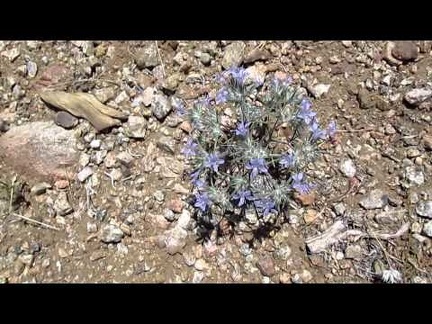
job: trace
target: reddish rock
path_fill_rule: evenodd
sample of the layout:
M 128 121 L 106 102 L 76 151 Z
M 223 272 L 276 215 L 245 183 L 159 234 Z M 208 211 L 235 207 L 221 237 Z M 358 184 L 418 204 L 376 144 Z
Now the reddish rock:
M 316 196 L 314 192 L 312 192 L 308 194 L 300 194 L 296 193 L 294 196 L 295 200 L 301 204 L 303 206 L 309 206 L 313 204 L 315 202 Z
M 274 262 L 271 256 L 266 256 L 262 257 L 258 260 L 256 265 L 257 267 L 260 271 L 263 276 L 271 277 L 272 276 L 276 273 Z
M 181 213 L 184 207 L 184 203 L 180 198 L 176 197 L 168 201 L 167 206 L 169 209 L 176 213 Z
M 0 137 L 0 162 L 11 169 L 18 174 L 31 180 L 42 181 L 56 181 L 62 179 L 73 179 L 76 171 L 75 168 L 79 159 L 79 152 L 75 150 L 76 140 L 72 131 L 66 130 L 56 125 L 52 122 L 35 122 L 12 128 L 6 133 Z
M 65 82 L 68 78 L 72 76 L 70 70 L 66 66 L 59 64 L 52 64 L 45 69 L 42 73 L 40 78 L 36 82 L 35 87 L 37 90 L 41 90 L 46 87 L 62 82 Z
M 62 179 L 57 181 L 54 184 L 55 188 L 58 189 L 64 189 L 68 188 L 69 184 L 69 181 L 67 180 Z

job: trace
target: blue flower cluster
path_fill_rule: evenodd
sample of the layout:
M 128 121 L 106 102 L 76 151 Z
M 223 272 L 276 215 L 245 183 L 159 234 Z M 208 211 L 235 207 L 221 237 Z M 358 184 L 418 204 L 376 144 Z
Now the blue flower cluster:
M 252 79 L 244 68 L 231 68 L 214 78 L 221 86 L 213 99 L 207 97 L 197 101 L 189 110 L 180 104 L 175 108 L 180 115 L 187 117 L 193 129 L 182 150 L 183 155 L 188 159 L 191 170 L 190 175 L 194 198 L 192 204 L 202 214 L 221 217 L 227 212 L 244 215 L 247 210 L 255 211 L 262 220 L 271 214 L 280 215 L 287 211 L 294 192 L 305 194 L 310 192 L 314 187 L 307 179 L 305 167 L 319 156 L 321 142 L 334 139 L 336 132 L 336 123 L 332 120 L 326 129 L 321 127 L 310 100 L 302 94 L 290 78 L 283 80 L 274 78 L 263 84 Z M 288 127 L 290 136 L 282 136 L 280 130 Z M 226 118 L 230 119 L 230 123 L 222 123 Z M 226 115 L 228 107 L 232 113 Z

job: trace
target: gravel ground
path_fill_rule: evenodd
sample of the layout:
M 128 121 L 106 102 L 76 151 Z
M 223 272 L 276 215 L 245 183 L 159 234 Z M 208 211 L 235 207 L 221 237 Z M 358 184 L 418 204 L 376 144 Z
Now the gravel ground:
M 323 42 L 299 41 L 231 42 L 225 41 L 109 42 L 91 41 L 53 42 L 31 41 L 20 42 L 0 41 L 0 282 L 220 282 L 304 283 L 329 282 L 397 282 L 430 283 L 432 270 L 431 254 L 432 222 L 431 153 L 432 61 L 431 42 L 369 42 L 363 41 Z M 243 66 L 260 78 L 277 74 L 288 74 L 312 95 L 314 107 L 324 124 L 335 118 L 338 126 L 337 140 L 308 172 L 318 185 L 314 194 L 298 198 L 299 209 L 292 211 L 289 222 L 261 239 L 255 239 L 242 226 L 229 230 L 230 235 L 214 236 L 206 243 L 199 240 L 197 225 L 186 202 L 190 185 L 182 176 L 186 162 L 180 152 L 189 128 L 172 110 L 179 98 L 188 104 L 204 94 L 215 95 L 212 75 L 232 66 Z M 82 111 L 74 116 L 63 110 L 55 110 L 41 94 L 47 90 L 90 93 L 102 104 L 97 115 Z

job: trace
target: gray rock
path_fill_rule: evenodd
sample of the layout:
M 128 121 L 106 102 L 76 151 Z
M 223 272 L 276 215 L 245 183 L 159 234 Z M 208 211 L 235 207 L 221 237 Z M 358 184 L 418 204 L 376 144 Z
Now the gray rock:
M 337 203 L 333 205 L 333 209 L 337 216 L 341 216 L 345 213 L 346 209 L 345 204 L 341 202 Z
M 315 85 L 310 87 L 309 89 L 312 95 L 317 99 L 328 93 L 329 90 L 331 85 L 329 84 L 317 84 Z
M 258 222 L 258 218 L 255 212 L 253 211 L 247 211 L 245 214 L 245 218 L 248 224 L 254 225 L 255 224 Z
M 1 56 L 3 56 L 5 57 L 11 62 L 15 61 L 20 55 L 20 51 L 18 47 L 15 47 L 9 50 L 6 50 L 2 52 L 1 51 Z
M 82 167 L 84 167 L 88 165 L 90 161 L 90 155 L 84 152 L 82 153 L 81 154 L 79 160 L 79 165 Z
M 100 236 L 100 240 L 105 243 L 118 243 L 123 239 L 124 235 L 123 231 L 117 226 L 112 224 L 106 224 L 101 230 Z
M 125 135 L 131 138 L 140 139 L 141 139 L 145 138 L 147 126 L 147 123 L 144 117 L 136 116 L 130 116 L 127 122 L 124 127 L 125 133 Z
M 6 121 L 0 118 L 0 133 L 5 132 L 7 132 L 9 129 L 9 123 Z
M 288 260 L 292 253 L 292 252 L 291 248 L 287 245 L 280 247 L 275 251 L 275 257 L 279 258 L 280 259 L 285 261 Z
M 399 211 L 387 211 L 381 212 L 374 216 L 375 221 L 379 224 L 384 225 L 395 225 L 399 223 L 402 219 L 404 214 L 403 210 Z
M 163 202 L 165 198 L 164 193 L 160 190 L 158 190 L 154 192 L 153 197 L 154 197 L 156 201 L 161 202 Z
M 173 155 L 175 154 L 176 141 L 171 137 L 167 136 L 161 136 L 157 142 L 157 147 L 164 151 Z
M 153 100 L 151 104 L 151 110 L 153 114 L 157 119 L 161 121 L 171 112 L 172 108 L 171 102 L 168 99 L 165 95 L 161 94 L 155 94 Z
M 221 64 L 222 65 L 224 69 L 228 69 L 232 67 L 237 67 L 242 63 L 244 52 L 246 45 L 242 42 L 234 42 L 230 44 L 225 48 L 225 49 L 223 58 Z
M 173 212 L 173 211 L 169 209 L 165 209 L 164 214 L 165 219 L 171 222 L 176 220 L 177 216 L 177 214 Z
M 156 92 L 156 89 L 152 87 L 147 87 L 143 92 L 141 96 L 142 100 L 142 102 L 146 107 L 150 106 L 153 101 L 154 96 Z
M 77 177 L 80 182 L 83 182 L 93 174 L 93 169 L 91 167 L 87 166 L 86 165 L 77 175 Z
M 98 229 L 97 224 L 92 222 L 88 222 L 86 226 L 87 228 L 87 232 L 90 233 L 96 233 Z
M 30 192 L 33 195 L 40 195 L 45 193 L 47 189 L 49 189 L 53 187 L 49 184 L 45 182 L 35 184 L 31 189 Z
M 414 89 L 409 91 L 405 94 L 404 98 L 406 102 L 413 106 L 417 106 L 421 104 L 423 102 L 428 99 L 432 96 L 432 90 L 428 89 L 424 89 L 418 88 L 419 89 Z
M 432 201 L 419 201 L 416 205 L 416 211 L 417 215 L 428 218 L 431 218 L 432 220 Z
M 271 57 L 271 53 L 267 50 L 265 49 L 255 48 L 247 54 L 244 58 L 243 62 L 246 64 L 255 63 L 253 62 L 260 61 L 266 61 L 270 59 Z
M 74 116 L 69 113 L 64 111 L 61 111 L 56 113 L 54 121 L 56 125 L 57 125 L 66 129 L 70 129 L 74 127 L 78 124 L 78 119 Z
M 200 61 L 203 65 L 208 66 L 211 64 L 212 57 L 210 57 L 212 56 L 208 53 L 205 52 L 201 54 L 199 58 Z
M 99 150 L 101 151 L 97 151 L 91 156 L 91 160 L 94 164 L 99 165 L 102 163 L 107 155 L 107 151 L 105 150 Z
M 181 79 L 181 74 L 177 73 L 176 73 L 169 75 L 163 83 L 163 88 L 174 93 L 177 88 Z
M 153 41 L 144 48 L 140 50 L 136 53 L 135 62 L 138 68 L 141 69 L 149 68 L 153 68 L 160 64 L 157 50 L 156 45 Z
M 394 42 L 394 45 L 392 49 L 391 54 L 397 59 L 403 62 L 413 61 L 416 60 L 419 54 L 419 50 L 416 44 L 412 41 L 396 41 L 398 42 Z
M 68 198 L 66 192 L 61 191 L 58 196 L 54 203 L 53 207 L 57 214 L 57 215 L 61 216 L 65 216 L 73 212 L 73 209 L 68 200 Z
M 118 154 L 116 158 L 121 164 L 129 168 L 131 167 L 134 159 L 132 155 L 127 152 L 123 151 Z
M 349 245 L 345 250 L 345 258 L 350 259 L 360 259 L 364 256 L 363 255 L 362 249 L 360 245 Z
M 423 171 L 419 170 L 416 166 L 407 166 L 405 170 L 405 176 L 409 183 L 408 182 L 409 187 L 413 186 L 414 185 L 421 185 L 423 184 L 425 179 L 424 176 Z
M 191 221 L 191 214 L 188 210 L 184 209 L 183 209 L 181 214 L 179 218 L 178 219 L 176 226 L 177 226 L 184 229 L 188 229 L 189 226 Z
M 272 257 L 267 255 L 267 256 L 260 257 L 256 264 L 257 267 L 260 271 L 263 276 L 271 277 L 272 276 L 276 273 L 274 261 L 273 261 Z
M 167 252 L 171 255 L 178 253 L 184 248 L 186 244 L 187 232 L 186 230 L 178 226 L 177 226 L 170 230 L 169 230 L 165 233 L 164 242 Z
M 351 159 L 347 159 L 347 160 L 342 161 L 339 168 L 340 168 L 340 170 L 344 176 L 350 178 L 354 177 L 356 173 L 356 169 L 354 163 Z
M 122 91 L 114 100 L 114 102 L 118 105 L 123 103 L 130 100 L 129 95 L 125 92 L 127 91 Z
M 193 275 L 192 282 L 193 283 L 199 283 L 203 281 L 201 280 L 203 280 L 205 276 L 204 272 L 196 271 L 195 271 Z
M 378 209 L 382 208 L 387 205 L 388 201 L 387 193 L 386 195 L 382 190 L 378 189 L 373 189 L 367 196 L 360 200 L 359 205 L 360 203 L 360 206 L 368 210 L 374 209 Z
M 116 94 L 116 91 L 114 87 L 106 87 L 108 88 L 97 89 L 93 91 L 94 96 L 102 103 L 106 103 L 114 98 Z
M 424 224 L 423 231 L 424 234 L 431 238 L 432 238 L 432 221 L 428 221 L 428 222 Z
M 26 66 L 27 68 L 27 76 L 30 78 L 34 78 L 36 75 L 38 71 L 38 67 L 36 63 L 32 61 L 28 61 Z

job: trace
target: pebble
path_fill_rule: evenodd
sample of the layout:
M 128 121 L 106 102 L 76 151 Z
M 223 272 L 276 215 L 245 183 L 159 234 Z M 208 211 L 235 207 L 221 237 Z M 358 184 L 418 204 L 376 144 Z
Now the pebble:
M 31 188 L 30 193 L 33 195 L 40 195 L 45 193 L 47 189 L 49 189 L 53 187 L 49 184 L 45 182 L 41 182 L 36 184 Z
M 93 139 L 90 143 L 90 147 L 93 149 L 99 149 L 101 146 L 101 140 L 99 139 Z
M 65 189 L 69 187 L 69 181 L 67 180 L 61 179 L 63 180 L 58 180 L 54 183 L 54 187 L 57 189 Z
M 105 224 L 101 230 L 100 236 L 100 240 L 105 243 L 119 243 L 122 239 L 124 237 L 124 233 L 122 231 L 118 226 L 111 224 Z
M 341 216 L 345 213 L 346 209 L 345 204 L 341 202 L 337 203 L 333 205 L 333 209 L 337 216 Z
M 351 159 L 347 159 L 347 160 L 342 161 L 339 168 L 340 168 L 340 170 L 345 177 L 350 178 L 354 177 L 356 173 L 356 169 L 354 163 Z
M 184 203 L 183 202 L 179 197 L 175 197 L 175 198 L 170 199 L 167 204 L 167 206 L 172 212 L 177 213 L 181 213 L 184 207 Z
M 275 256 L 280 259 L 285 261 L 288 260 L 292 253 L 292 252 L 291 248 L 287 245 L 280 247 L 275 251 Z
M 20 55 L 20 51 L 19 48 L 15 47 L 9 50 L 6 50 L 2 52 L 1 51 L 1 56 L 3 56 L 7 58 L 11 63 L 17 59 Z
M 129 168 L 132 166 L 133 162 L 134 159 L 132 155 L 127 152 L 123 151 L 124 152 L 120 152 L 115 159 L 123 165 Z
M 416 211 L 417 215 L 428 218 L 431 218 L 432 220 L 432 201 L 419 201 L 416 205 Z
M 176 220 L 177 216 L 173 211 L 169 209 L 165 209 L 164 214 L 165 219 L 171 222 L 175 220 Z
M 90 222 L 88 222 L 86 226 L 88 234 L 89 233 L 96 233 L 98 231 L 98 227 L 96 223 Z
M 73 209 L 69 202 L 67 197 L 67 193 L 62 191 L 58 194 L 57 198 L 54 203 L 53 207 L 57 214 L 57 215 L 61 216 L 65 216 L 73 212 Z
M 151 110 L 153 114 L 159 121 L 163 121 L 167 115 L 171 112 L 172 108 L 171 102 L 168 99 L 165 95 L 161 94 L 155 94 L 153 100 L 151 104 Z
M 114 152 L 108 152 L 106 158 L 104 159 L 104 163 L 107 168 L 111 168 L 115 167 L 117 160 L 117 158 Z
M 221 64 L 222 65 L 224 69 L 228 69 L 232 67 L 237 67 L 241 64 L 246 46 L 243 42 L 234 42 L 225 47 L 224 53 Z
M 362 249 L 360 245 L 349 245 L 345 250 L 345 258 L 350 259 L 361 259 L 363 256 Z
M 409 186 L 414 185 L 421 185 L 423 184 L 425 179 L 424 176 L 423 172 L 420 170 L 415 166 L 407 166 L 405 170 L 405 174 L 406 178 L 409 182 Z
M 318 216 L 318 212 L 316 210 L 312 209 L 308 209 L 304 215 L 303 217 L 306 224 L 310 224 L 312 223 L 316 220 Z
M 29 78 L 33 78 L 37 75 L 38 69 L 38 67 L 36 63 L 32 61 L 28 61 L 26 67 L 27 71 L 27 75 Z
M 83 182 L 92 175 L 94 171 L 93 170 L 91 167 L 87 166 L 86 165 L 77 175 L 77 177 L 80 182 Z
M 310 282 L 313 278 L 312 274 L 308 270 L 304 269 L 300 274 L 300 276 L 303 282 L 306 283 Z
M 157 44 L 148 44 L 146 47 L 140 50 L 136 53 L 135 62 L 138 68 L 138 69 L 153 68 L 160 64 L 156 45 Z
M 407 151 L 407 157 L 410 158 L 415 158 L 420 156 L 421 154 L 421 153 L 418 149 L 414 148 L 409 148 Z
M 7 132 L 9 129 L 9 123 L 6 121 L 0 118 L 0 133 L 5 132 Z
M 186 230 L 178 226 L 177 226 L 170 230 L 169 230 L 165 233 L 164 240 L 163 242 L 166 248 L 167 252 L 171 255 L 178 253 L 185 247 L 186 243 L 186 239 L 188 234 Z
M 287 273 L 282 273 L 281 275 L 280 273 L 279 282 L 282 284 L 290 284 L 291 282 L 291 275 Z
M 156 201 L 161 202 L 163 202 L 165 198 L 164 193 L 160 190 L 158 190 L 154 192 L 153 197 L 154 197 Z
M 432 238 L 432 221 L 428 221 L 428 222 L 424 224 L 423 231 L 424 234 L 431 238 Z
M 116 91 L 114 87 L 106 87 L 108 88 L 97 89 L 93 91 L 94 96 L 102 103 L 104 103 L 104 104 L 111 100 L 115 97 Z
M 422 139 L 422 143 L 426 150 L 431 151 L 432 151 L 432 136 L 430 135 L 424 135 Z M 0 130 L 1 132 L 1 128 Z
M 187 209 L 183 209 L 183 210 L 179 218 L 178 219 L 177 226 L 184 229 L 188 229 L 189 225 L 191 221 L 191 214 Z
M 157 142 L 157 147 L 164 151 L 173 155 L 175 154 L 176 142 L 172 137 L 168 136 L 160 136 Z
M 200 62 L 205 66 L 209 66 L 211 63 L 212 58 L 210 54 L 205 52 L 203 54 L 202 52 L 199 58 Z
M 329 84 L 316 84 L 318 85 L 311 86 L 309 90 L 314 97 L 315 98 L 320 98 L 324 95 L 328 93 L 329 90 L 331 85 Z
M 367 196 L 360 200 L 359 205 L 367 210 L 378 209 L 382 208 L 387 205 L 388 201 L 387 193 L 386 195 L 382 190 L 378 189 L 373 189 Z
M 201 280 L 203 280 L 205 276 L 203 272 L 197 271 L 195 271 L 193 275 L 192 282 L 193 283 L 199 283 L 203 281 Z
M 209 268 L 209 266 L 205 260 L 203 259 L 199 259 L 195 262 L 194 266 L 196 270 L 201 271 L 205 270 L 205 269 Z
M 270 277 L 274 275 L 276 271 L 273 259 L 269 256 L 262 256 L 264 257 L 260 257 L 256 264 L 257 268 L 258 268 L 263 276 L 265 276 Z
M 147 126 L 147 122 L 145 118 L 140 116 L 129 116 L 127 123 L 124 125 L 125 135 L 131 138 L 140 139 L 141 139 L 145 138 Z
M 79 158 L 79 165 L 82 167 L 84 167 L 88 165 L 90 161 L 90 155 L 84 152 L 82 153 L 81 154 Z
M 102 150 L 100 151 L 96 151 L 91 157 L 91 161 L 97 165 L 100 165 L 104 160 L 107 154 L 107 152 L 106 150 Z
M 61 111 L 56 113 L 54 121 L 56 125 L 57 125 L 66 129 L 70 129 L 74 127 L 78 124 L 78 119 L 74 116 L 69 113 L 64 111 Z
M 423 102 L 428 99 L 432 96 L 432 90 L 428 89 L 417 88 L 419 89 L 414 89 L 409 91 L 405 94 L 404 98 L 406 102 L 413 106 L 417 106 L 421 104 Z

